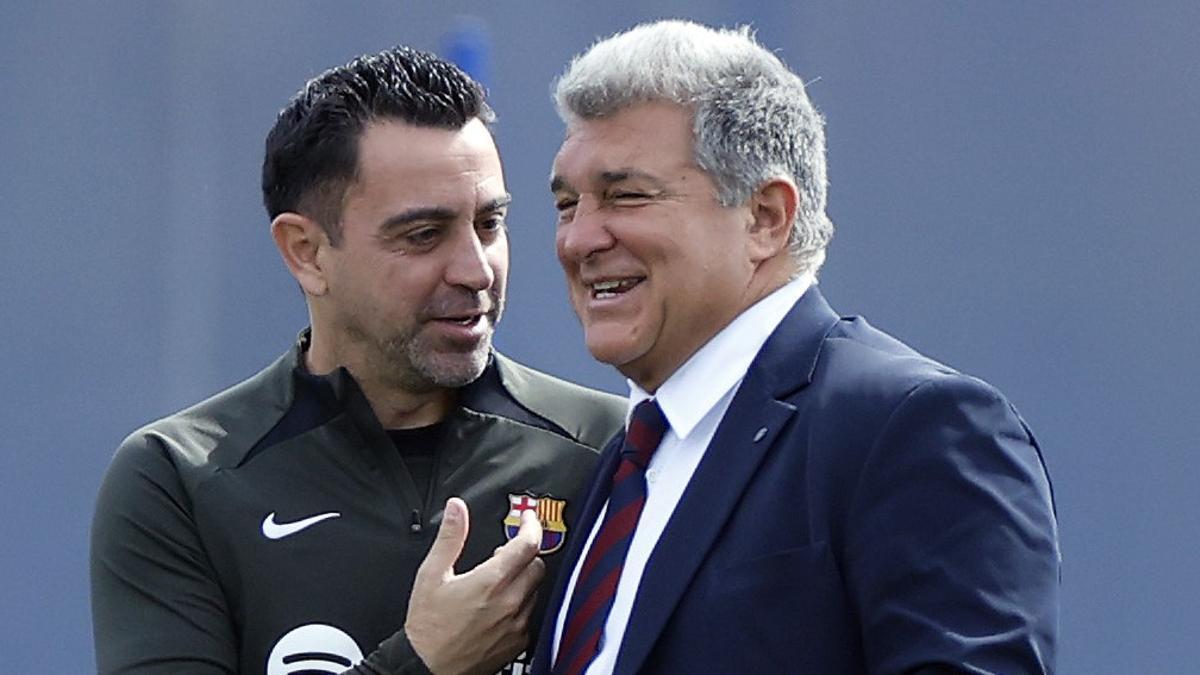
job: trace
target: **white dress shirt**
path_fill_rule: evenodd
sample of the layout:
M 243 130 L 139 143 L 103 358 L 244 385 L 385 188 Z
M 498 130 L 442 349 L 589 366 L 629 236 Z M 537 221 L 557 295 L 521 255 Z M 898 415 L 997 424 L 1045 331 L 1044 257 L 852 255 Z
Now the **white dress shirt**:
M 604 630 L 599 652 L 587 669 L 587 675 L 608 675 L 612 673 L 645 566 L 750 365 L 769 336 L 813 282 L 812 275 L 806 274 L 786 284 L 744 311 L 710 340 L 664 382 L 654 396 L 670 425 L 646 470 L 647 498 L 631 542 Z M 572 573 L 564 600 L 557 616 L 551 655 L 556 655 L 566 615 L 582 563 L 604 518 L 602 509 Z M 651 396 L 631 381 L 627 419 L 636 405 Z

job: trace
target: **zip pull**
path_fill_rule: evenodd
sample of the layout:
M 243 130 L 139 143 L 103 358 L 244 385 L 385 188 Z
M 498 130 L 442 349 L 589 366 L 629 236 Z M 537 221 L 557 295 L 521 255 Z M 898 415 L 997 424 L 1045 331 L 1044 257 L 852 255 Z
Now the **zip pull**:
M 415 534 L 422 532 L 422 521 L 420 511 L 414 508 L 411 513 L 411 517 L 410 532 Z

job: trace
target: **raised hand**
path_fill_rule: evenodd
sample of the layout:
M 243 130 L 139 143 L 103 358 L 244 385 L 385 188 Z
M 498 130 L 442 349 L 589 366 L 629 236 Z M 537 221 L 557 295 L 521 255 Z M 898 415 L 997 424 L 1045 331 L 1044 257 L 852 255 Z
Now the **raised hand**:
M 493 674 L 514 658 L 527 646 L 529 618 L 534 605 L 535 592 L 545 572 L 542 560 L 537 556 L 542 536 L 541 525 L 532 510 L 523 512 L 517 535 L 495 551 L 493 556 L 466 573 L 455 574 L 454 565 L 461 553 L 469 531 L 469 514 L 465 502 L 457 497 L 447 500 L 437 538 L 417 572 L 410 598 L 405 631 L 412 646 L 434 675 L 456 675 L 462 673 Z

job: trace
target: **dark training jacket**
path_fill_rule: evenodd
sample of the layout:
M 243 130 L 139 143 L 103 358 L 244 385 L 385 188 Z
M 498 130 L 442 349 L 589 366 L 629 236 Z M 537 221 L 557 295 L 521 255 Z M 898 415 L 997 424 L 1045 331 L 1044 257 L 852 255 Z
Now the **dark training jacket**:
M 551 514 L 543 544 L 547 583 L 556 577 L 562 539 L 587 533 L 572 528 L 599 449 L 622 426 L 625 400 L 558 380 L 494 354 L 482 378 L 460 391 L 458 406 L 448 415 L 434 453 L 430 489 L 423 495 L 352 377 L 343 369 L 322 378 L 307 374 L 300 365 L 303 342 L 255 376 L 195 406 L 155 422 L 131 434 L 118 449 L 101 486 L 92 530 L 91 577 L 98 673 L 337 673 L 366 658 L 358 673 L 426 672 L 402 630 L 414 574 L 436 536 L 446 498 L 462 496 L 470 510 L 470 533 L 457 567 L 460 572 L 473 568 L 506 541 L 516 502 L 540 501 L 539 514 Z M 520 674 L 527 664 L 515 662 L 508 670 Z M 533 618 L 534 632 L 543 613 L 541 606 Z

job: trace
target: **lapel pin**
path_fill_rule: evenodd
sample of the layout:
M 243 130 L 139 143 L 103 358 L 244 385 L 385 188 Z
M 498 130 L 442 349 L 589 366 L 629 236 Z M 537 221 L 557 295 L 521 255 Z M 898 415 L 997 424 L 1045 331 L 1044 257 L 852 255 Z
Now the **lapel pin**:
M 753 438 L 753 442 L 757 443 L 757 442 L 761 441 L 768 431 L 767 427 L 761 427 L 756 433 Z

